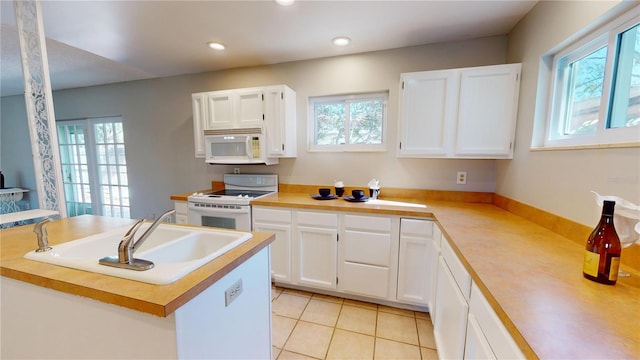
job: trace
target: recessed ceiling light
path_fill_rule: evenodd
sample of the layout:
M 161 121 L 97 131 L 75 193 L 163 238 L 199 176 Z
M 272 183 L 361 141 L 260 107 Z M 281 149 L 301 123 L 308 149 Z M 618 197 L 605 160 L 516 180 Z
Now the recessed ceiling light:
M 217 42 L 209 42 L 207 43 L 209 47 L 215 50 L 224 50 L 225 48 L 226 47 L 222 44 Z
M 288 6 L 292 5 L 295 1 L 296 0 L 275 0 L 276 2 L 277 3 L 282 6 Z
M 337 37 L 332 40 L 332 41 L 334 45 L 339 46 L 344 46 L 348 45 L 351 41 L 351 39 L 347 37 Z

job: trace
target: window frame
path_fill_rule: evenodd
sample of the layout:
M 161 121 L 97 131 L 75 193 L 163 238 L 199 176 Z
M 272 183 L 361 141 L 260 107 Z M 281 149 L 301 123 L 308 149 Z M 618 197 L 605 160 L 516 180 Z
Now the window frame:
M 541 65 L 547 63 L 550 67 L 548 75 L 549 89 L 547 95 L 547 103 L 544 134 L 541 144 L 536 144 L 535 135 L 532 144 L 532 148 L 548 149 L 574 147 L 594 148 L 605 147 L 640 147 L 640 127 L 609 127 L 615 69 L 619 52 L 618 35 L 640 23 L 640 7 L 635 6 L 572 44 L 543 55 Z M 607 51 L 603 84 L 598 116 L 598 122 L 595 134 L 578 134 L 568 135 L 562 134 L 557 130 L 565 126 L 565 122 L 561 120 L 562 108 L 567 102 L 561 87 L 566 86 L 566 76 L 560 79 L 559 71 L 564 64 L 573 62 L 605 46 Z
M 362 93 L 353 93 L 340 95 L 312 96 L 308 97 L 308 152 L 383 152 L 387 151 L 387 138 L 388 108 L 389 90 L 381 91 Z M 315 111 L 315 104 L 342 102 L 353 102 L 357 100 L 378 100 L 382 101 L 382 124 L 381 135 L 382 139 L 380 144 L 348 144 L 326 145 L 320 145 L 316 144 L 317 132 L 317 125 Z M 345 132 L 349 132 L 349 126 L 345 123 Z

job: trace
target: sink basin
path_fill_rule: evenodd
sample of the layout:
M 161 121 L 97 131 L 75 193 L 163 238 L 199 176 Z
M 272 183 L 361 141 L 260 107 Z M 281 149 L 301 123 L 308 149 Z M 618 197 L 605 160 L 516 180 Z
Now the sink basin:
M 250 239 L 252 234 L 245 232 L 207 228 L 186 227 L 167 224 L 160 224 L 138 250 L 134 254 L 135 258 L 152 261 L 155 265 L 152 269 L 141 271 L 132 270 L 100 265 L 97 260 L 107 256 L 117 256 L 118 245 L 129 227 L 123 227 L 58 245 L 54 245 L 51 251 L 39 253 L 32 251 L 23 256 L 28 259 L 76 269 L 129 279 L 159 285 L 171 283 L 179 279 L 203 265 Z M 141 235 L 151 223 L 146 223 L 136 232 Z

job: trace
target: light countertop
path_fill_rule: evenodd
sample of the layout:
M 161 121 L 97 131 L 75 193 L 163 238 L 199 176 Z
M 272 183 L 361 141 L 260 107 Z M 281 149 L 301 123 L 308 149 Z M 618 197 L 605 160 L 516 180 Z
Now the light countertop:
M 640 273 L 628 267 L 621 268 L 632 273 L 631 277 L 620 277 L 615 286 L 602 285 L 582 278 L 583 246 L 493 204 L 446 201 L 412 201 L 426 203 L 427 208 L 391 207 L 348 202 L 342 199 L 328 200 L 313 200 L 308 193 L 280 193 L 253 200 L 252 205 L 285 207 L 312 210 L 343 211 L 434 218 L 443 230 L 445 236 L 476 283 L 525 355 L 532 358 L 592 359 L 640 359 Z M 406 199 L 382 198 L 389 200 L 410 201 Z
M 270 244 L 275 238 L 272 234 L 254 232 L 251 239 L 173 283 L 165 285 L 154 285 L 136 281 L 57 266 L 24 259 L 23 255 L 37 247 L 36 237 L 33 231 L 33 226 L 29 225 L 0 230 L 1 243 L 0 275 L 36 285 L 117 305 L 158 316 L 165 317 L 190 300 L 259 251 Z M 60 219 L 48 224 L 47 228 L 50 246 L 120 227 L 134 224 L 131 220 L 85 215 L 76 217 Z

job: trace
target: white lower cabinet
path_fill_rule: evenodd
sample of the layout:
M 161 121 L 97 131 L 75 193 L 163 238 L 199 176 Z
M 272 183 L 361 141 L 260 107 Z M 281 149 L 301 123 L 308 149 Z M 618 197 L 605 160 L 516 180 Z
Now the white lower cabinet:
M 441 256 L 439 256 L 434 332 L 439 358 L 446 359 L 525 359 L 525 357 L 499 318 L 477 286 L 473 281 L 445 238 L 441 240 Z
M 465 353 L 465 359 L 490 359 L 494 358 L 501 359 L 525 359 L 525 357 L 511 336 L 502 322 L 492 308 L 487 300 L 476 285 L 472 284 L 469 306 L 469 328 L 473 327 L 474 334 L 471 337 L 468 332 Z
M 295 283 L 318 288 L 335 290 L 337 282 L 337 251 L 338 217 L 336 213 L 294 211 L 295 223 L 294 237 L 295 237 L 294 245 L 297 262 L 295 262 L 294 269 L 296 276 Z
M 175 201 L 174 204 L 174 208 L 176 211 L 175 216 L 175 220 L 176 224 L 188 224 L 188 205 L 186 201 Z
M 462 359 L 464 354 L 467 320 L 469 308 L 468 301 L 470 293 L 471 283 L 470 277 L 446 240 L 441 242 L 441 255 L 439 259 L 436 295 L 436 318 L 434 328 L 434 335 L 439 356 L 444 359 Z
M 437 256 L 433 259 L 433 242 L 434 226 L 433 221 L 427 220 L 402 218 L 400 221 L 400 232 L 398 266 L 397 300 L 400 301 L 423 306 L 428 306 L 435 289 L 434 284 L 435 279 L 431 276 L 435 263 L 437 263 Z M 435 262 L 433 265 L 431 261 Z
M 272 280 L 278 283 L 351 295 L 361 298 L 428 308 L 434 327 L 434 335 L 439 357 L 445 359 L 523 359 L 524 356 L 500 319 L 476 285 L 437 224 L 431 220 L 353 213 L 299 210 L 276 207 L 253 206 L 253 231 L 275 232 L 276 240 L 271 246 L 271 268 Z
M 397 218 L 375 216 L 353 215 L 341 215 L 341 228 L 339 246 L 339 283 L 338 290 L 348 293 L 384 299 L 391 298 L 395 300 L 395 291 L 397 264 L 397 234 Z
M 464 359 L 497 359 L 483 333 L 481 327 L 476 318 L 472 313 L 469 313 L 468 318 L 464 355 Z
M 427 274 L 430 278 L 428 286 L 431 290 L 428 297 L 428 308 L 432 324 L 434 326 L 437 314 L 436 308 L 437 308 L 436 298 L 437 288 L 438 264 L 438 260 L 440 255 L 441 247 L 442 232 L 438 225 L 434 224 L 433 227 L 433 234 L 432 239 L 428 253 L 428 265 L 429 269 Z
M 259 207 L 252 207 L 252 227 L 253 231 L 262 232 L 271 232 L 275 234 L 275 240 L 271 245 L 271 272 L 272 280 L 281 283 L 292 283 L 292 270 L 291 261 L 292 241 L 291 210 L 287 209 L 274 209 Z

